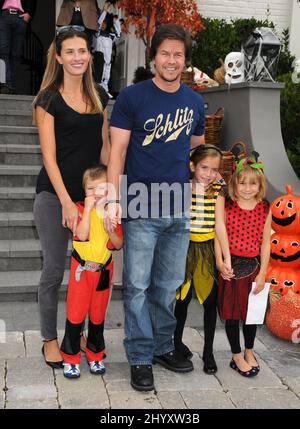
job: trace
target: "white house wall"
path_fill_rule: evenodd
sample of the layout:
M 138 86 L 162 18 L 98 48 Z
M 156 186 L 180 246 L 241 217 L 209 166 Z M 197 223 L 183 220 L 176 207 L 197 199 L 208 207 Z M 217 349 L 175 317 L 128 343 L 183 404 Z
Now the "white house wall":
M 292 17 L 291 30 L 290 45 L 290 49 L 296 57 L 296 58 L 300 59 L 300 24 L 299 26 L 300 20 L 300 1 L 298 0 L 293 0 L 293 6 Z
M 249 18 L 254 17 L 263 20 L 267 18 L 274 23 L 280 32 L 285 28 L 290 27 L 293 2 L 298 0 L 198 0 L 199 9 L 202 16 L 206 17 L 230 20 L 232 18 Z M 269 15 L 267 12 L 269 5 Z

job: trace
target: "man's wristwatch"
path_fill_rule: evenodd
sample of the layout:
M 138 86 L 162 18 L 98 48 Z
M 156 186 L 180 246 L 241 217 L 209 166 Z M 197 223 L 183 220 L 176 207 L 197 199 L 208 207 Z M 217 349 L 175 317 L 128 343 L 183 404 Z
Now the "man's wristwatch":
M 107 200 L 104 205 L 105 208 L 108 204 L 113 203 L 117 204 L 120 203 L 120 200 L 118 199 L 114 200 Z

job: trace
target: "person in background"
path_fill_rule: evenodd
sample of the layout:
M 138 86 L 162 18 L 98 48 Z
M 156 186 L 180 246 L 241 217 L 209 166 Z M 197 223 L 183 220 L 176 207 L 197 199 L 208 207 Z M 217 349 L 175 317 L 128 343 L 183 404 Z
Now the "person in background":
M 103 87 L 111 98 L 108 86 L 110 78 L 113 47 L 115 40 L 121 36 L 121 25 L 117 15 L 110 14 L 109 11 L 111 6 L 109 2 L 106 2 L 103 10 L 99 18 L 98 25 L 99 23 L 99 32 L 93 37 L 93 49 L 96 60 L 95 78 Z M 100 65 L 103 60 L 103 66 Z
M 4 60 L 5 64 L 6 83 L 1 85 L 1 89 L 0 92 L 4 94 L 16 94 L 16 76 L 18 67 L 21 62 L 28 24 L 34 16 L 36 8 L 37 0 L 0 0 L 0 58 Z
M 98 23 L 99 9 L 97 0 L 63 0 L 59 14 L 56 22 L 57 27 L 67 27 L 72 26 L 79 32 L 81 26 L 81 31 L 85 31 L 88 37 L 89 43 L 89 47 L 92 47 L 92 42 L 93 36 L 98 30 Z

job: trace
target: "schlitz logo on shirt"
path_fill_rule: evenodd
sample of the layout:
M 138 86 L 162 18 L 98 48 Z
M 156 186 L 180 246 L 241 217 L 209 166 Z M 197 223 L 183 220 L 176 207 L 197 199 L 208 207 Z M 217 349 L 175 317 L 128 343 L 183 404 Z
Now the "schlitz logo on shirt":
M 150 119 L 145 122 L 144 127 L 145 131 L 152 133 L 147 135 L 144 140 L 142 145 L 144 146 L 148 145 L 152 143 L 154 139 L 159 139 L 169 133 L 171 133 L 165 141 L 165 142 L 176 141 L 181 132 L 185 129 L 186 135 L 190 135 L 189 134 L 191 130 L 194 116 L 193 110 L 187 107 L 184 109 L 179 107 L 176 111 L 174 120 L 170 119 L 172 115 L 169 113 L 165 119 L 165 115 L 161 113 L 155 118 Z

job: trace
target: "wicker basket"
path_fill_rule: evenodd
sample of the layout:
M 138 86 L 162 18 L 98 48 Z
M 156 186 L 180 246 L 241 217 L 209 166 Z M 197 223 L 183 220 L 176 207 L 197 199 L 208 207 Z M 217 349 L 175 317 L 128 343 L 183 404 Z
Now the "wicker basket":
M 214 114 L 206 115 L 205 120 L 205 143 L 207 144 L 211 144 L 217 146 L 221 145 L 220 144 L 220 134 L 224 117 L 224 108 L 220 107 Z
M 187 85 L 192 88 L 195 84 L 194 79 L 194 71 L 193 69 L 190 71 L 186 71 L 188 70 L 183 71 L 181 75 L 181 83 L 185 83 Z
M 230 150 L 231 151 L 222 151 L 223 156 L 222 159 L 220 170 L 219 170 L 221 175 L 227 184 L 228 184 L 233 172 L 233 165 L 236 160 L 236 158 L 233 152 L 232 152 L 234 148 L 239 147 L 240 151 L 241 152 L 237 155 L 237 159 L 241 159 L 247 157 L 246 146 L 246 144 L 241 140 L 237 140 L 232 146 Z

